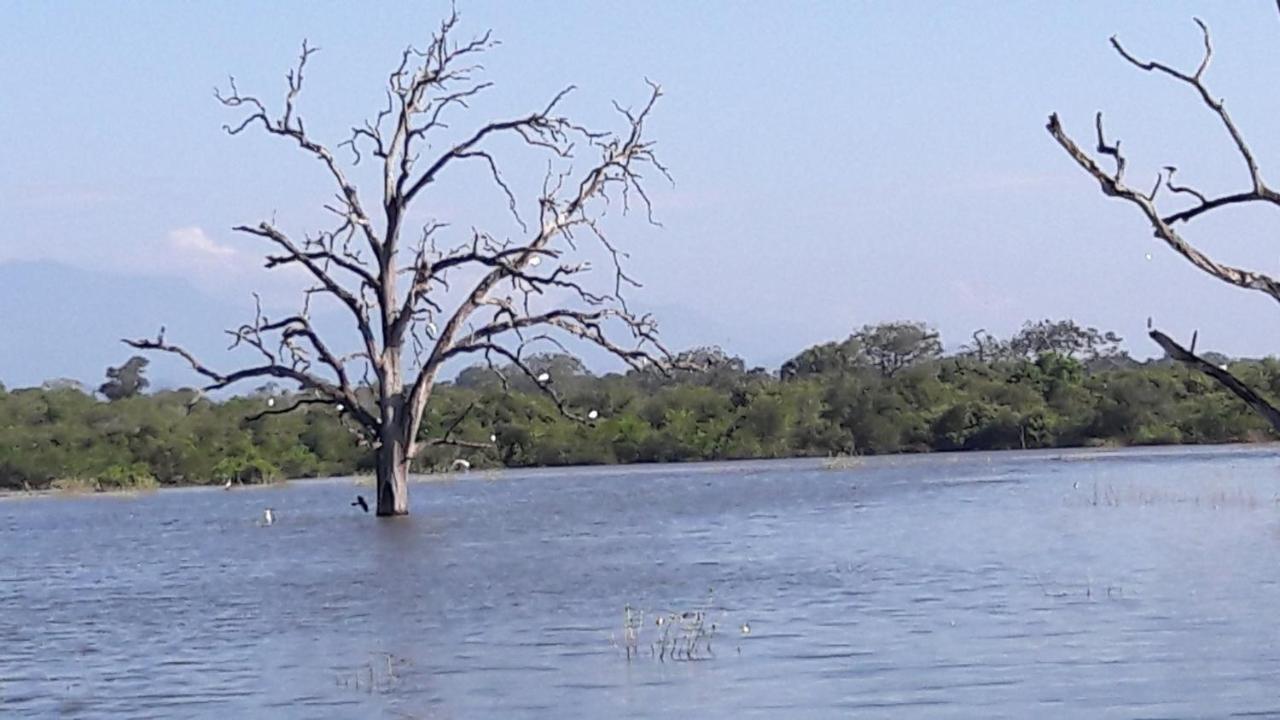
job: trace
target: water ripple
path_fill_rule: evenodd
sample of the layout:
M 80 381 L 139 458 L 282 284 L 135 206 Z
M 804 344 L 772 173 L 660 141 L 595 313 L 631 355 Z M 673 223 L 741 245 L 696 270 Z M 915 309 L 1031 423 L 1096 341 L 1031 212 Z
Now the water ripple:
M 814 461 L 510 473 L 503 481 L 414 484 L 415 515 L 393 526 L 350 513 L 349 480 L 240 491 L 159 492 L 123 500 L 80 498 L 0 502 L 0 714 L 6 718 L 223 717 L 659 717 L 696 713 L 699 718 L 887 716 L 897 718 L 970 717 L 1106 717 L 1276 717 L 1273 680 L 1280 671 L 1280 637 L 1269 611 L 1280 604 L 1279 525 L 1270 504 L 1218 507 L 1194 498 L 1270 496 L 1280 457 L 1274 451 L 1210 449 L 1092 453 L 1026 453 L 871 459 L 850 470 L 825 471 Z M 657 612 L 702 608 L 718 627 L 705 662 L 685 662 L 651 654 Z M 623 606 L 647 610 L 639 652 L 629 662 L 621 649 Z M 1092 506 L 1076 488 L 1108 487 L 1118 506 Z M 270 529 L 254 524 L 268 503 L 281 519 Z

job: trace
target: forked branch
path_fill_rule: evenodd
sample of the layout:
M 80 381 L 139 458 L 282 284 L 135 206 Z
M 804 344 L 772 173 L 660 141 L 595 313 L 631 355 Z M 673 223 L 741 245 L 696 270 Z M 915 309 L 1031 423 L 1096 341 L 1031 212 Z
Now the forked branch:
M 181 357 L 195 372 L 209 380 L 202 388 L 203 393 L 218 390 L 247 379 L 269 377 L 296 382 L 301 389 L 315 392 L 320 400 L 334 406 L 343 405 L 342 411 L 349 413 L 364 429 L 375 435 L 380 427 L 379 420 L 362 408 L 354 391 L 349 385 L 333 384 L 311 373 L 278 363 L 269 362 L 228 373 L 217 372 L 199 361 L 192 353 L 181 347 L 167 342 L 162 328 L 156 339 L 123 339 L 125 343 L 134 348 L 164 352 Z
M 592 209 L 595 200 L 608 203 L 612 189 L 617 188 L 626 211 L 632 193 L 640 197 L 650 218 L 652 209 L 643 182 L 646 167 L 670 179 L 665 167 L 655 158 L 653 143 L 644 137 L 644 126 L 661 92 L 660 87 L 650 82 L 650 96 L 638 112 L 619 108 L 626 121 L 625 131 L 617 135 L 581 130 L 600 157 L 596 164 L 583 173 L 570 194 L 560 195 L 567 183 L 566 175 L 549 177 L 541 199 L 539 231 L 524 243 L 494 251 L 458 256 L 475 265 L 490 267 L 440 329 L 439 338 L 407 396 L 411 415 L 419 418 L 441 365 L 458 354 L 480 351 L 505 355 L 511 351 L 496 342 L 495 335 L 544 325 L 595 344 L 634 366 L 666 364 L 672 356 L 657 340 L 655 326 L 650 318 L 636 318 L 626 311 L 619 291 L 608 297 L 588 291 L 575 281 L 564 279 L 584 270 L 580 267 L 566 266 L 543 276 L 529 271 L 544 257 L 559 257 L 551 243 L 562 238 L 572 245 L 574 228 L 584 228 L 610 252 L 614 263 L 615 291 L 626 276 L 619 253 L 597 225 L 597 215 Z M 595 315 L 562 309 L 540 314 L 530 312 L 529 298 L 550 286 L 573 290 L 589 305 L 603 305 L 611 301 L 622 306 Z M 485 306 L 498 306 L 500 318 L 464 337 L 464 327 L 476 311 Z M 608 318 L 622 323 L 638 343 L 628 348 L 610 339 L 602 321 Z M 491 293 L 504 281 L 512 281 L 522 301 L 490 300 Z M 448 258 L 431 267 L 419 266 L 415 286 L 450 264 Z M 516 363 L 520 358 L 512 353 L 510 359 Z M 399 318 L 408 317 L 404 309 Z
M 1280 302 L 1280 283 L 1266 274 L 1219 263 L 1185 240 L 1160 213 L 1155 205 L 1154 192 L 1149 195 L 1125 185 L 1122 181 L 1121 172 L 1124 162 L 1117 145 L 1109 146 L 1109 154 L 1116 155 L 1118 170 L 1110 174 L 1075 143 L 1064 131 L 1057 115 L 1052 114 L 1046 127 L 1051 135 L 1078 165 L 1097 180 L 1104 194 L 1125 200 L 1139 208 L 1151 224 L 1154 235 L 1201 270 L 1225 282 L 1244 288 L 1260 291 Z M 1100 113 L 1097 127 L 1101 128 Z
M 379 512 L 406 512 L 402 493 L 386 491 L 393 473 L 403 476 L 420 444 L 487 446 L 453 438 L 466 412 L 439 438 L 417 440 L 429 393 L 446 361 L 466 354 L 505 359 L 535 380 L 565 414 L 572 414 L 549 382 L 539 381 L 521 353 L 530 343 L 569 337 L 600 347 L 635 368 L 666 367 L 673 357 L 658 340 L 654 320 L 628 311 L 622 290 L 639 284 L 625 271 L 626 252 L 606 234 L 602 221 L 609 207 L 641 206 L 648 221 L 654 222 L 646 184 L 650 175 L 671 178 L 657 158 L 646 125 L 662 90 L 651 82 L 645 102 L 636 108 L 614 105 L 621 119 L 616 133 L 590 130 L 564 116 L 562 106 L 574 86 L 564 87 L 533 111 L 489 122 L 473 122 L 451 136 L 454 117 L 493 84 L 480 78 L 479 56 L 496 44 L 488 32 L 461 42 L 454 39 L 459 15 L 451 11 L 424 48 L 407 47 L 387 79 L 384 105 L 336 147 L 349 149 L 356 165 L 367 155 L 381 161 L 381 212 L 365 205 L 344 164 L 306 129 L 299 105 L 305 75 L 316 49 L 304 42 L 277 113 L 230 81 L 229 90 L 214 93 L 222 104 L 246 114 L 224 129 L 234 136 L 254 127 L 287 140 L 320 162 L 337 188 L 336 199 L 323 206 L 336 217 L 336 226 L 316 234 L 288 233 L 273 221 L 234 228 L 270 242 L 267 268 L 301 267 L 311 281 L 300 310 L 274 322 L 258 311 L 255 319 L 230 332 L 234 344 L 257 352 L 258 364 L 229 374 L 215 371 L 164 338 L 128 341 L 133 347 L 170 353 L 183 358 L 213 391 L 248 378 L 271 377 L 295 381 L 304 393 L 295 403 L 257 413 L 257 417 L 283 413 L 302 405 L 329 403 L 357 422 L 379 447 Z M 421 210 L 410 206 L 458 165 L 482 165 L 488 190 L 501 194 L 518 229 L 515 233 L 470 228 L 471 241 L 445 253 L 437 249 L 437 237 L 453 231 L 449 222 L 429 220 L 415 250 L 401 251 L 406 219 Z M 359 334 L 358 352 L 342 356 L 343 343 L 323 339 L 311 323 L 311 298 L 328 295 L 346 308 Z M 524 204 L 505 173 L 499 150 L 515 147 L 548 162 L 541 190 L 530 188 Z M 603 281 L 592 285 L 592 263 L 570 257 L 582 242 L 597 242 L 607 260 Z M 377 404 L 361 403 L 356 382 Z M 350 364 L 360 359 L 364 378 Z M 468 283 L 453 290 L 461 275 Z
M 1108 144 L 1104 138 L 1102 113 L 1096 114 L 1097 153 L 1111 157 L 1115 164 L 1115 171 L 1108 172 L 1065 132 L 1056 113 L 1050 116 L 1045 128 L 1075 163 L 1098 182 L 1104 194 L 1121 199 L 1137 207 L 1147 219 L 1155 236 L 1202 271 L 1222 281 L 1240 287 L 1260 291 L 1280 302 L 1280 283 L 1267 274 L 1219 263 L 1191 244 L 1174 227 L 1219 208 L 1257 202 L 1280 205 L 1280 196 L 1269 187 L 1263 178 L 1255 156 L 1238 125 L 1227 110 L 1224 101 L 1213 94 L 1205 84 L 1204 77 L 1212 61 L 1214 51 L 1210 32 L 1206 24 L 1197 18 L 1203 41 L 1203 54 L 1194 71 L 1186 73 L 1160 61 L 1138 59 L 1113 36 L 1110 43 L 1124 60 L 1139 69 L 1164 75 L 1192 88 L 1228 134 L 1249 175 L 1249 190 L 1213 197 L 1185 183 L 1175 183 L 1176 165 L 1165 165 L 1150 193 L 1144 193 L 1125 184 L 1124 173 L 1126 162 L 1118 140 Z M 1226 370 L 1204 360 L 1154 328 L 1149 335 L 1169 356 L 1210 376 L 1240 398 L 1280 431 L 1280 411 Z M 1193 199 L 1193 205 L 1171 212 L 1161 212 L 1156 205 L 1157 191 L 1165 187 L 1172 197 Z

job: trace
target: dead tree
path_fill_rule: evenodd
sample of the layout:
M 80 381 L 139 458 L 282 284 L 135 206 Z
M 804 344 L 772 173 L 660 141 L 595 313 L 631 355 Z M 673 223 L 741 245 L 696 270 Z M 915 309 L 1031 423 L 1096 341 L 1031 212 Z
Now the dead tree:
M 452 427 L 434 437 L 420 425 L 443 364 L 466 355 L 525 372 L 568 415 L 573 415 L 545 375 L 532 373 L 523 350 L 535 343 L 574 339 L 599 346 L 636 368 L 660 366 L 672 357 L 658 340 L 653 319 L 630 311 L 622 296 L 625 287 L 637 285 L 623 268 L 626 256 L 601 224 L 606 210 L 638 206 L 652 223 L 651 206 L 643 184 L 645 172 L 670 179 L 655 155 L 645 127 L 661 89 L 650 82 L 646 101 L 635 109 L 615 105 L 622 127 L 617 133 L 587 129 L 558 110 L 573 87 L 563 89 L 541 108 L 519 117 L 481 123 L 460 132 L 470 101 L 493 85 L 479 79 L 478 57 L 497 43 L 487 33 L 463 43 L 453 39 L 458 16 L 446 17 L 426 48 L 407 48 L 388 77 L 387 104 L 340 144 L 352 157 L 346 163 L 309 133 L 297 108 L 305 69 L 316 49 L 304 43 L 278 115 L 257 97 L 242 93 L 232 77 L 228 91 L 214 93 L 223 106 L 248 113 L 224 129 L 233 136 L 253 128 L 279 137 L 315 159 L 336 187 L 335 199 L 324 207 L 335 217 L 332 227 L 298 237 L 270 220 L 234 228 L 269 243 L 266 268 L 302 267 L 311 281 L 297 314 L 271 319 L 259 311 L 253 320 L 230 332 L 232 344 L 255 352 L 257 363 L 231 372 L 216 371 L 164 337 L 125 341 L 134 347 L 177 354 L 207 380 L 206 391 L 261 377 L 290 381 L 301 389 L 296 401 L 261 414 L 285 413 L 305 404 L 329 405 L 376 453 L 378 516 L 408 513 L 407 479 L 414 457 L 426 443 L 484 447 L 487 443 L 452 438 Z M 471 227 L 448 248 L 438 242 L 456 229 L 441 220 L 412 219 L 411 212 L 456 165 L 477 165 L 509 211 L 508 234 Z M 542 185 L 521 204 L 514 185 L 506 180 L 496 150 L 515 146 L 535 155 L 547 168 Z M 313 327 L 310 307 L 318 298 L 338 303 L 355 324 L 355 353 L 342 354 Z M 347 174 L 372 159 L 380 173 L 380 203 L 370 205 Z M 584 243 L 590 243 L 607 269 L 593 274 Z
M 1098 182 L 1104 194 L 1130 203 L 1144 215 L 1157 238 L 1200 270 L 1224 282 L 1243 288 L 1258 291 L 1280 302 L 1280 282 L 1263 273 L 1218 262 L 1189 242 L 1178 230 L 1194 220 L 1221 208 L 1256 203 L 1280 205 L 1280 194 L 1265 182 L 1255 156 L 1237 123 L 1227 111 L 1224 101 L 1209 90 L 1203 79 L 1213 57 L 1211 34 L 1206 24 L 1196 17 L 1203 41 L 1203 55 L 1194 70 L 1187 72 L 1158 61 L 1139 59 L 1112 36 L 1110 43 L 1123 60 L 1138 69 L 1164 76 L 1188 87 L 1214 116 L 1229 137 L 1247 176 L 1247 188 L 1233 193 L 1211 195 L 1175 178 L 1177 166 L 1165 165 L 1150 185 L 1130 186 L 1125 176 L 1127 161 L 1119 140 L 1108 142 L 1104 132 L 1102 112 L 1095 114 L 1096 156 L 1086 151 L 1066 133 L 1056 113 L 1049 116 L 1047 130 L 1078 166 Z M 1149 335 L 1171 358 L 1204 372 L 1240 398 L 1280 431 L 1280 411 L 1224 368 L 1209 362 L 1194 354 L 1194 342 L 1188 350 L 1157 329 L 1151 328 L 1149 320 Z M 1106 156 L 1114 170 L 1105 170 L 1101 156 Z M 1167 193 L 1158 206 L 1157 197 L 1163 188 Z

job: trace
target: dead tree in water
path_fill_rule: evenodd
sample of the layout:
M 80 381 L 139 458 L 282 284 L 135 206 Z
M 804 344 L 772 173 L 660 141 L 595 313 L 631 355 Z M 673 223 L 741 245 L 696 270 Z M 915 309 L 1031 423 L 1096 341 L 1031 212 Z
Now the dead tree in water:
M 1194 71 L 1187 72 L 1158 61 L 1140 59 L 1127 50 L 1114 35 L 1109 41 L 1117 53 L 1129 64 L 1141 70 L 1165 76 L 1188 87 L 1200 100 L 1226 132 L 1247 175 L 1248 188 L 1237 192 L 1213 196 L 1175 179 L 1177 167 L 1168 165 L 1158 172 L 1149 190 L 1128 185 L 1125 176 L 1127 162 L 1119 140 L 1108 143 L 1104 132 L 1102 112 L 1095 114 L 1096 157 L 1085 151 L 1064 130 L 1057 114 L 1050 115 L 1046 129 L 1078 166 L 1094 178 L 1105 195 L 1126 201 L 1138 209 L 1150 224 L 1155 237 L 1202 271 L 1231 285 L 1262 292 L 1280 302 L 1280 282 L 1263 273 L 1218 262 L 1189 242 L 1179 231 L 1179 227 L 1219 209 L 1240 205 L 1260 203 L 1280 206 L 1280 194 L 1264 181 L 1255 156 L 1238 125 L 1228 112 L 1223 99 L 1216 97 L 1205 84 L 1204 77 L 1213 57 L 1211 34 L 1206 24 L 1196 17 L 1203 39 L 1203 54 Z M 1240 398 L 1280 431 L 1280 410 L 1229 372 L 1226 367 L 1213 364 L 1196 355 L 1193 342 L 1191 349 L 1185 348 L 1157 329 L 1149 327 L 1149 335 L 1171 358 L 1204 372 Z M 1179 206 L 1171 209 L 1158 207 L 1157 196 L 1162 189 L 1166 190 L 1167 198 Z M 1114 169 L 1109 171 L 1103 168 L 1101 156 L 1106 156 Z
M 291 381 L 303 391 L 295 402 L 261 414 L 285 413 L 303 404 L 331 405 L 354 431 L 376 449 L 377 515 L 392 516 L 408 513 L 407 477 L 415 456 L 424 444 L 488 445 L 454 439 L 450 431 L 429 439 L 420 437 L 422 419 L 443 364 L 467 355 L 523 371 L 569 414 L 549 382 L 530 371 L 524 350 L 529 344 L 571 338 L 596 345 L 637 368 L 668 362 L 651 317 L 633 314 L 622 299 L 623 287 L 637 285 L 623 269 L 626 255 L 604 231 L 603 212 L 638 205 L 652 223 L 650 201 L 641 182 L 646 171 L 670 178 L 655 156 L 644 128 L 661 90 L 650 82 L 647 100 L 635 109 L 615 105 L 623 129 L 616 133 L 591 130 L 562 115 L 559 109 L 572 87 L 559 91 L 542 108 L 516 118 L 480 123 L 454 136 L 450 127 L 462 125 L 470 101 L 493 85 L 479 79 L 478 56 L 495 45 L 488 32 L 464 43 L 452 40 L 458 15 L 448 16 L 425 49 L 407 48 L 388 78 L 387 104 L 338 146 L 350 151 L 351 163 L 344 162 L 309 133 L 297 108 L 305 69 L 316 49 L 304 43 L 298 63 L 288 76 L 282 111 L 273 115 L 256 96 L 243 94 L 234 82 L 216 97 L 225 106 L 248 114 L 225 130 L 233 136 L 252 128 L 280 137 L 317 161 L 336 187 L 335 200 L 324 207 L 336 218 L 332 227 L 300 237 L 269 221 L 234 228 L 268 242 L 267 268 L 301 267 L 313 284 L 304 294 L 298 313 L 270 319 L 260 311 L 252 321 L 230 332 L 234 345 L 252 349 L 260 360 L 234 372 L 215 371 L 164 337 L 125 341 L 134 347 L 177 354 L 208 381 L 205 390 L 223 388 L 243 380 L 265 377 Z M 480 168 L 512 218 L 503 232 L 471 228 L 446 249 L 437 243 L 456 228 L 422 213 L 424 201 L 448 173 L 464 163 Z M 314 297 L 337 302 L 354 323 L 356 353 L 342 354 L 313 327 L 310 310 Z M 523 205 L 504 175 L 496 151 L 522 148 L 546 166 L 544 180 Z M 370 206 L 347 174 L 363 160 L 373 160 L 380 171 L 379 203 Z M 606 261 L 607 272 L 592 274 L 586 242 Z

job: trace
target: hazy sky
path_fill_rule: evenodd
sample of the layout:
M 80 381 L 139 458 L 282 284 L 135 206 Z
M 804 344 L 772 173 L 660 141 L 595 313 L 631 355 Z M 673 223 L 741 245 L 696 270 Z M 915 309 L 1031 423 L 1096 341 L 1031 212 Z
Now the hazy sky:
M 1192 67 L 1200 55 L 1197 14 L 1212 27 L 1218 52 L 1209 76 L 1268 167 L 1280 173 L 1279 101 L 1269 82 L 1280 68 L 1280 22 L 1273 3 L 964 2 L 658 3 L 598 2 L 459 2 L 463 36 L 491 28 L 503 43 L 484 60 L 496 87 L 469 122 L 528 111 L 569 83 L 579 86 L 567 109 L 594 124 L 611 122 L 609 101 L 639 102 L 647 76 L 665 87 L 651 130 L 676 185 L 653 185 L 661 229 L 627 221 L 616 228 L 645 287 L 631 297 L 658 313 L 673 344 L 717 343 L 755 363 L 775 364 L 811 343 L 843 337 L 860 324 L 897 319 L 929 320 L 953 348 L 977 327 L 1008 335 L 1027 318 L 1068 317 L 1121 332 L 1137 356 L 1152 353 L 1143 331 L 1148 314 L 1177 335 L 1200 329 L 1200 346 L 1239 355 L 1280 353 L 1280 308 L 1260 294 L 1230 288 L 1202 275 L 1155 242 L 1135 209 L 1104 197 L 1045 134 L 1045 117 L 1056 109 L 1071 132 L 1089 144 L 1093 111 L 1102 108 L 1130 156 L 1130 178 L 1151 177 L 1162 164 L 1178 164 L 1181 178 L 1218 192 L 1246 188 L 1246 177 L 1224 134 L 1186 88 L 1125 65 L 1106 44 L 1114 32 L 1136 52 Z M 323 50 L 312 59 L 300 108 L 312 133 L 335 144 L 381 103 L 383 81 L 405 44 L 424 43 L 448 6 L 443 3 L 9 3 L 0 5 L 0 275 L 48 287 L 50 263 L 69 267 L 54 300 L 9 299 L 0 317 L 0 382 L 22 386 L 60 373 L 90 379 L 128 354 L 119 346 L 84 346 L 66 332 L 68 319 L 120 335 L 135 332 L 117 308 L 79 300 L 76 277 L 128 294 L 148 323 L 161 316 L 177 338 L 218 335 L 209 315 L 160 303 L 176 283 L 213 308 L 242 309 L 251 289 L 279 287 L 257 270 L 259 245 L 229 228 L 273 215 L 294 228 L 313 227 L 331 190 L 317 165 L 274 137 L 226 137 L 220 126 L 238 117 L 215 102 L 211 90 L 233 73 L 240 87 L 275 103 L 304 36 Z M 1235 212 L 1195 227 L 1189 236 L 1217 258 L 1280 274 L 1276 218 L 1261 212 Z M 462 186 L 435 198 L 441 215 L 482 216 L 496 207 Z

